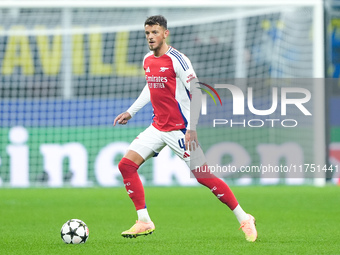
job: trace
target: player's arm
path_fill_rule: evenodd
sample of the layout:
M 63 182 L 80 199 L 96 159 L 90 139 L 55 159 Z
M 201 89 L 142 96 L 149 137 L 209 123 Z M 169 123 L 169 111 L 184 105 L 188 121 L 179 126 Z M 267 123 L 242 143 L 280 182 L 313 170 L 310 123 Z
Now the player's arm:
M 115 118 L 113 125 L 114 127 L 116 124 L 116 123 L 124 125 L 127 124 L 128 120 L 130 119 L 141 109 L 149 102 L 150 102 L 150 93 L 147 83 L 140 95 L 137 99 L 130 107 L 127 111 L 120 114 Z
M 195 148 L 198 144 L 196 129 L 198 122 L 201 108 L 202 100 L 202 95 L 199 84 L 199 80 L 197 78 L 194 70 L 189 59 L 183 55 L 183 57 L 189 68 L 185 70 L 178 68 L 178 75 L 182 82 L 185 86 L 187 90 L 189 90 L 191 96 L 190 107 L 190 117 L 188 121 L 187 131 L 185 135 L 185 143 L 186 147 L 190 150 L 195 150 Z
M 200 112 L 202 101 L 202 94 L 200 89 L 198 89 L 199 85 L 198 80 L 199 79 L 195 78 L 190 81 L 188 85 L 190 88 L 191 99 L 190 104 L 190 117 L 188 123 L 188 127 L 185 136 L 185 143 L 187 147 L 190 151 L 195 149 L 197 145 L 198 147 L 198 141 L 197 136 L 196 127 L 198 123 Z
M 202 94 L 200 89 L 199 81 L 197 78 L 193 78 L 187 85 L 189 89 L 191 95 L 190 108 L 190 119 L 188 123 L 188 129 L 194 131 L 196 131 L 196 127 L 198 123 L 201 108 L 202 104 Z
M 116 124 L 116 123 L 124 125 L 127 124 L 128 120 L 132 118 L 130 114 L 131 113 L 125 112 L 124 112 L 120 114 L 115 118 L 113 125 L 114 127 Z

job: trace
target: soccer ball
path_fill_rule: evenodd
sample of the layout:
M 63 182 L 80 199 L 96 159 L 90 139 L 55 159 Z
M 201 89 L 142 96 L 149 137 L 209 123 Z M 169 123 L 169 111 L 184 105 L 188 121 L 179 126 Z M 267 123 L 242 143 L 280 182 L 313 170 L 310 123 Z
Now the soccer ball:
M 85 243 L 87 240 L 89 236 L 89 230 L 87 226 L 82 220 L 76 219 L 72 219 L 70 220 L 69 220 L 62 226 L 61 231 L 61 237 L 64 242 L 68 244 L 78 244 Z

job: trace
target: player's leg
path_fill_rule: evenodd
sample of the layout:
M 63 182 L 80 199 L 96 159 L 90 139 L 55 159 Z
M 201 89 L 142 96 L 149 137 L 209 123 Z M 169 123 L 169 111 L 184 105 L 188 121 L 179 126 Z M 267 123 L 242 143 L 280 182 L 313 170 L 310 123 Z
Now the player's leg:
M 153 129 L 149 127 L 134 140 L 129 147 L 127 152 L 120 162 L 118 166 L 123 178 L 123 181 L 128 194 L 135 206 L 137 213 L 138 219 L 135 225 L 134 225 L 128 230 L 123 232 L 121 236 L 133 238 L 134 237 L 151 234 L 155 228 L 154 224 L 151 220 L 146 207 L 145 199 L 144 188 L 137 171 L 141 164 L 149 158 L 153 156 L 161 150 L 166 145 L 158 138 Z
M 257 233 L 255 227 L 255 221 L 253 217 L 245 212 L 241 207 L 232 191 L 229 187 L 224 181 L 210 173 L 204 154 L 200 146 L 199 146 L 193 151 L 185 150 L 184 143 L 184 132 L 180 131 L 172 131 L 164 134 L 163 137 L 167 144 L 180 158 L 186 162 L 189 168 L 199 183 L 205 186 L 210 189 L 213 193 L 221 202 L 225 204 L 232 210 L 246 235 L 246 239 L 249 241 L 256 241 Z
M 146 209 L 145 201 L 145 197 L 143 185 L 140 179 L 138 172 L 137 172 L 140 166 L 144 161 L 144 158 L 137 152 L 132 150 L 128 150 L 127 152 L 121 160 L 118 165 L 120 171 L 123 178 L 123 182 L 128 194 L 135 206 L 137 213 L 142 210 Z M 146 215 L 143 221 L 150 222 L 150 218 Z M 140 220 L 142 220 L 139 216 L 138 218 Z M 152 152 L 150 149 L 150 155 Z
M 199 146 L 193 151 L 186 150 L 184 146 L 184 142 L 185 132 L 179 131 L 171 131 L 173 132 L 168 132 L 163 135 L 164 139 L 169 147 L 183 160 L 185 161 L 190 169 L 195 169 L 192 172 L 196 178 L 199 183 L 209 188 L 221 202 L 225 203 L 232 211 L 239 205 L 233 193 L 225 182 L 210 173 L 208 168 L 204 154 L 200 146 Z
M 229 186 L 221 179 L 210 173 L 208 166 L 204 163 L 201 167 L 197 167 L 191 171 L 194 175 L 199 183 L 209 188 L 213 193 L 220 201 L 228 206 L 232 211 L 236 217 L 240 224 L 240 229 L 242 229 L 245 234 L 246 241 L 254 242 L 257 238 L 257 231 L 255 227 L 255 218 L 251 215 L 246 213 L 239 204 L 235 196 Z M 194 164 L 191 164 L 191 168 Z

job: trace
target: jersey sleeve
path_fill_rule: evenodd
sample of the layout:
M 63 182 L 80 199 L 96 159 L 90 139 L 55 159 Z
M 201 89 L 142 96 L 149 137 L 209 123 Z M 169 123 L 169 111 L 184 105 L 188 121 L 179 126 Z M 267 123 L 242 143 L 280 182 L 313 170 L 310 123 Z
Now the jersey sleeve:
M 182 53 L 180 57 L 177 57 L 177 60 L 175 66 L 175 71 L 177 76 L 188 90 L 190 91 L 190 89 L 191 81 L 196 78 L 196 74 L 193 68 L 190 60 L 184 55 Z
M 196 128 L 198 121 L 202 103 L 202 95 L 196 74 L 189 59 L 184 55 L 182 54 L 178 62 L 175 66 L 175 71 L 177 76 L 181 81 L 182 83 L 190 93 L 191 98 L 190 105 L 190 117 L 188 121 L 187 129 L 192 130 L 196 130 Z
M 132 117 L 142 108 L 149 102 L 150 102 L 150 91 L 147 84 L 146 84 L 144 88 L 139 96 L 136 100 L 130 107 L 127 111 L 131 116 Z

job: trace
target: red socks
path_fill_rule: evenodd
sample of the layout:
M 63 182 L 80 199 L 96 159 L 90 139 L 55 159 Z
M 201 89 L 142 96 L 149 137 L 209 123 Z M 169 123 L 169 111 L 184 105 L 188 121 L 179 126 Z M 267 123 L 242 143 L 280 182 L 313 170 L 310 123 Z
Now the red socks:
M 124 184 L 129 196 L 133 202 L 135 206 L 136 210 L 142 209 L 146 208 L 144 190 L 142 183 L 137 172 L 139 166 L 132 161 L 126 158 L 121 158 L 123 159 L 119 162 L 118 167 L 122 175 Z
M 223 181 L 212 174 L 210 172 L 207 165 L 203 165 L 199 170 L 192 170 L 192 172 L 196 178 L 199 183 L 209 188 L 220 201 L 225 204 L 232 210 L 234 210 L 238 204 L 238 202 L 235 197 L 233 193 L 227 184 Z
M 126 158 L 122 158 L 118 165 L 120 171 L 123 177 L 124 184 L 129 196 L 133 202 L 135 206 L 136 210 L 138 210 L 146 208 L 145 201 L 144 189 L 141 181 L 137 172 L 139 166 L 132 161 Z M 199 183 L 209 188 L 215 195 L 219 200 L 225 204 L 232 210 L 234 210 L 238 204 L 238 203 L 233 193 L 227 184 L 223 181 L 212 174 L 210 172 L 207 165 L 203 165 L 199 170 L 191 170 Z

